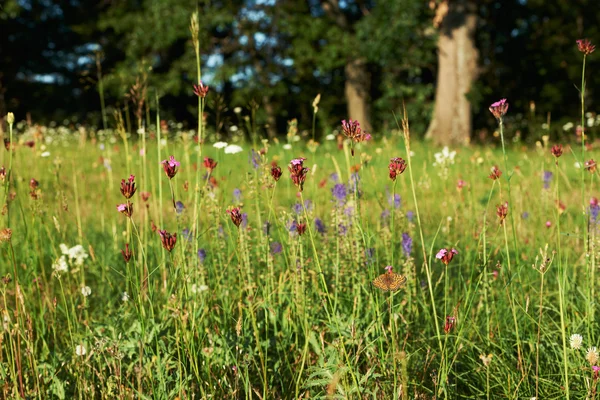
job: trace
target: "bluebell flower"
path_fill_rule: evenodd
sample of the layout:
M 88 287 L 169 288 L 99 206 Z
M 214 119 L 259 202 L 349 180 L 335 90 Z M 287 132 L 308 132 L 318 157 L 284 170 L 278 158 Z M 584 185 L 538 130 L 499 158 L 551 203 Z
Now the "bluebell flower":
M 591 204 L 589 209 L 590 213 L 590 222 L 592 223 L 596 223 L 598 220 L 598 216 L 600 212 L 600 205 L 596 204 Z
M 296 232 L 297 230 L 297 222 L 294 220 L 290 222 L 289 221 L 287 225 L 286 223 L 289 232 Z

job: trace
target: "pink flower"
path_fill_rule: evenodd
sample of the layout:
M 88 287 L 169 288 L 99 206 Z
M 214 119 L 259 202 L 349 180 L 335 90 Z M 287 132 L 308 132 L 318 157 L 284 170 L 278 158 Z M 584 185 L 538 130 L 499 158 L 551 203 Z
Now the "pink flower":
M 458 251 L 453 248 L 450 250 L 443 248 L 444 249 L 440 249 L 438 253 L 436 254 L 436 258 L 441 260 L 447 266 L 454 256 L 458 254 Z
M 489 108 L 490 112 L 497 118 L 495 119 L 501 120 L 502 118 L 507 112 L 509 104 L 507 103 L 506 99 L 502 99 L 492 104 Z
M 386 272 L 391 273 L 393 268 L 391 265 L 385 267 Z
M 133 206 L 131 203 L 127 202 L 127 203 L 117 205 L 117 210 L 121 213 L 125 215 L 130 218 L 132 216 L 133 210 Z
M 303 186 L 309 169 L 303 166 L 303 162 L 305 161 L 305 158 L 299 158 L 291 160 L 290 164 L 287 169 L 290 171 L 290 175 L 293 182 L 299 189 L 301 191 L 303 190 Z
M 547 221 L 545 224 L 547 228 L 550 228 L 552 225 L 551 221 Z
M 168 160 L 163 160 L 161 163 L 166 174 L 169 178 L 170 179 L 172 179 L 176 174 L 180 165 L 180 162 L 176 161 L 174 157 L 174 156 L 171 155 Z
M 360 123 L 355 120 L 350 119 L 347 121 L 342 119 L 342 128 L 344 135 L 356 143 L 369 140 L 373 137 L 370 134 L 364 131 L 360 127 Z M 352 147 L 351 152 L 354 156 L 354 150 Z
M 579 51 L 585 55 L 589 55 L 595 51 L 595 45 L 593 45 L 589 39 L 580 39 L 576 41 L 578 48 Z
M 600 372 L 600 366 L 592 366 L 593 375 L 593 379 L 596 380 L 598 379 Z
M 209 90 L 209 86 L 205 85 L 204 85 L 201 81 L 199 85 L 194 84 L 193 86 L 194 88 L 194 95 L 195 93 L 198 97 L 205 98 Z

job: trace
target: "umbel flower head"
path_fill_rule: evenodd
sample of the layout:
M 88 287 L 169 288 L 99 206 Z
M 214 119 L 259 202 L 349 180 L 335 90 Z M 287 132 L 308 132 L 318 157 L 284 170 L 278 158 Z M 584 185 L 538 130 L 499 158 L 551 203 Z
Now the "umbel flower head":
M 593 45 L 589 39 L 580 39 L 576 41 L 578 48 L 579 51 L 585 55 L 589 55 L 595 51 L 595 45 Z
M 388 167 L 389 169 L 389 177 L 394 181 L 395 181 L 397 176 L 403 173 L 406 168 L 406 161 L 399 157 L 396 157 L 391 159 Z
M 508 108 L 509 104 L 507 103 L 506 99 L 502 99 L 492 104 L 489 108 L 490 111 L 494 116 L 497 120 L 501 121 L 503 116 L 507 113 Z
M 135 193 L 137 189 L 136 187 L 135 180 L 135 176 L 131 174 L 127 181 L 123 178 L 121 182 L 121 187 L 120 189 L 122 194 L 126 199 L 130 199 Z
M 243 221 L 243 218 L 240 207 L 231 207 L 226 211 L 230 217 L 235 226 L 239 228 Z
M 194 89 L 194 94 L 201 98 L 205 98 L 209 90 L 209 86 L 205 85 L 201 82 L 197 85 L 195 84 L 193 85 Z
M 165 230 L 158 230 L 159 233 L 162 245 L 167 251 L 171 252 L 175 246 L 177 239 L 177 233 L 171 234 Z
M 302 158 L 292 159 L 288 167 L 292 181 L 299 189 L 301 192 L 303 189 L 303 187 L 309 168 L 304 167 L 303 162 L 307 159 L 300 157 Z
M 169 178 L 170 179 L 172 179 L 176 174 L 180 165 L 180 162 L 176 161 L 174 157 L 174 156 L 171 155 L 168 160 L 163 160 L 161 163 L 166 174 Z
M 453 248 L 451 249 L 441 248 L 436 255 L 436 258 L 439 259 L 447 266 L 453 258 L 454 256 L 458 254 L 458 251 Z
M 344 135 L 351 139 L 353 143 L 358 143 L 363 141 L 367 141 L 371 139 L 371 135 L 360 128 L 360 123 L 355 120 L 350 119 L 347 121 L 342 119 L 342 128 Z M 352 146 L 351 152 L 354 157 L 354 149 Z

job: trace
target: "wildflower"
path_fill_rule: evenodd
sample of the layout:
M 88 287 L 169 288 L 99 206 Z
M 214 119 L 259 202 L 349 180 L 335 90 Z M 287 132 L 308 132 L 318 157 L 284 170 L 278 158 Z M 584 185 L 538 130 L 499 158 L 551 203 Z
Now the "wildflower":
M 81 292 L 84 297 L 88 297 L 91 293 L 91 288 L 89 286 L 85 286 L 81 288 Z
M 165 230 L 158 230 L 160 237 L 162 245 L 167 251 L 171 252 L 175 246 L 177 239 L 177 233 L 171 234 Z
M 77 345 L 75 351 L 76 355 L 81 357 L 86 355 L 86 349 L 83 345 L 79 344 L 81 345 Z
M 236 203 L 237 203 L 241 202 L 242 194 L 241 190 L 239 188 L 235 188 L 233 191 L 233 198 Z
M 205 291 L 209 289 L 207 285 L 202 284 L 202 285 L 193 284 L 191 288 L 191 292 L 195 294 Z
M 502 172 L 497 165 L 494 165 L 491 169 L 491 174 L 490 172 L 489 178 L 493 180 L 496 180 L 500 178 L 502 174 Z
M 126 291 L 122 293 L 121 297 L 121 301 L 126 302 L 128 302 L 130 298 L 129 294 Z
M 260 153 L 257 152 L 253 149 L 252 148 L 249 160 L 252 166 L 255 170 L 259 168 L 261 163 L 261 158 Z
M 194 84 L 193 86 L 194 90 L 194 94 L 201 98 L 205 98 L 209 90 L 209 86 L 205 85 L 201 82 L 198 85 Z
M 226 211 L 230 217 L 235 226 L 239 228 L 241 224 L 243 219 L 240 207 L 231 207 Z
M 219 149 L 224 148 L 228 146 L 228 143 L 220 141 L 213 144 L 213 147 Z
M 506 202 L 503 204 L 497 205 L 497 212 L 496 212 L 499 218 L 499 223 L 502 225 L 507 215 L 508 211 L 508 202 Z
M 401 196 L 398 194 L 393 195 L 395 196 L 389 195 L 388 196 L 388 203 L 392 208 L 397 209 L 401 207 Z
M 8 112 L 6 118 L 8 124 L 11 125 L 14 123 L 15 119 L 14 114 L 12 112 Z
M 307 224 L 305 223 L 297 223 L 296 225 L 296 229 L 299 235 L 303 235 L 305 233 L 307 226 Z
M 45 158 L 50 156 L 52 154 L 48 151 L 44 151 L 46 152 L 42 152 L 40 155 L 40 157 Z
M 315 218 L 314 222 L 316 231 L 321 234 L 323 234 L 326 232 L 326 228 L 324 223 L 323 222 L 320 218 Z
M 274 164 L 271 168 L 270 172 L 273 179 L 277 182 L 280 178 L 282 175 L 282 171 L 280 167 L 278 165 Z
M 580 334 L 574 334 L 570 336 L 570 347 L 575 350 L 579 350 L 580 349 L 582 344 L 583 338 Z
M 133 207 L 132 203 L 128 202 L 126 203 L 125 203 L 117 205 L 117 210 L 128 217 L 131 218 L 133 211 Z
M 507 113 L 508 108 L 509 104 L 506 101 L 506 99 L 502 99 L 492 104 L 489 108 L 490 111 L 494 116 L 497 120 L 501 121 L 503 116 Z
M 180 162 L 176 161 L 174 157 L 174 156 L 171 155 L 168 160 L 163 160 L 161 163 L 166 174 L 169 178 L 170 179 L 172 179 L 176 174 L 180 165 Z
M 542 179 L 543 181 L 543 185 L 544 189 L 548 189 L 550 186 L 550 181 L 552 180 L 553 174 L 551 171 L 545 171 L 544 170 Z
M 436 258 L 441 260 L 447 266 L 454 256 L 458 254 L 458 251 L 453 248 L 450 250 L 443 248 L 444 249 L 440 249 L 436 255 Z
M 207 169 L 209 174 L 213 173 L 212 172 L 216 167 L 218 163 L 213 159 L 209 157 L 205 157 L 203 162 L 203 166 Z
M 587 349 L 586 359 L 589 363 L 591 365 L 596 365 L 598 361 L 599 357 L 599 355 L 596 347 L 591 347 Z
M 351 119 L 347 121 L 342 119 L 342 128 L 343 132 L 348 138 L 352 140 L 353 143 L 358 143 L 363 141 L 367 141 L 371 139 L 371 135 L 360 128 L 360 123 Z M 354 157 L 354 149 L 352 146 L 351 153 Z
M 482 361 L 483 365 L 487 367 L 491 362 L 493 356 L 492 354 L 488 354 L 487 357 L 485 354 L 481 354 L 479 357 Z
M 395 181 L 397 176 L 403 173 L 406 168 L 407 164 L 406 163 L 402 158 L 396 157 L 391 159 L 388 167 L 389 169 L 389 177 L 394 181 Z
M 552 225 L 551 221 L 547 220 L 549 221 L 546 221 L 545 226 L 548 228 L 550 228 Z
M 225 147 L 224 152 L 226 154 L 235 154 L 243 151 L 243 148 L 237 145 L 230 144 Z
M 185 209 L 185 208 L 184 204 L 180 201 L 177 201 L 175 204 L 176 215 L 177 214 L 179 215 L 182 214 Z
M 466 182 L 464 180 L 460 179 L 459 179 L 457 183 L 457 190 L 461 191 L 466 185 Z
M 248 224 L 248 214 L 246 213 L 242 213 L 242 222 L 241 226 L 244 228 L 246 228 Z
M 404 232 L 402 235 L 402 244 L 401 242 L 403 252 L 405 256 L 409 257 L 412 250 L 412 239 L 409 234 L 410 233 Z
M 129 245 L 130 244 L 126 243 L 125 250 L 121 250 L 122 255 L 126 263 L 128 263 L 133 255 L 130 249 L 129 250 Z
M 303 162 L 307 159 L 303 158 L 292 159 L 287 169 L 290 171 L 291 178 L 293 182 L 299 189 L 301 191 L 303 190 L 303 186 L 309 169 L 303 166 Z
M 270 246 L 271 254 L 273 254 L 273 255 L 281 253 L 283 249 L 281 243 L 277 242 L 273 242 Z
M 415 215 L 413 211 L 410 210 L 406 212 L 406 216 L 409 222 L 413 222 L 414 218 Z
M 556 144 L 558 145 L 553 145 L 551 149 L 551 153 L 557 160 L 563 153 L 563 148 L 562 144 Z M 558 160 L 555 161 L 558 162 Z
M 334 198 L 337 200 L 338 204 L 342 204 L 345 202 L 347 195 L 347 190 L 346 185 L 340 183 L 336 183 L 338 184 L 335 184 L 331 191 Z
M 0 230 L 0 243 L 7 242 L 8 242 L 11 240 L 12 234 L 12 230 L 9 228 L 4 228 Z
M 302 204 L 298 203 L 295 203 L 292 207 L 292 211 L 296 214 L 298 215 L 302 213 L 303 209 Z
M 0 181 L 4 182 L 6 177 L 7 172 L 6 171 L 5 167 L 0 167 Z
M 600 371 L 600 366 L 593 365 L 595 366 L 592 366 L 593 375 L 593 379 L 596 380 L 598 380 Z
M 447 334 L 455 327 L 456 323 L 456 318 L 452 316 L 448 316 L 447 315 L 446 320 L 444 327 L 444 332 Z
M 141 192 L 141 197 L 144 202 L 147 202 L 151 195 L 151 193 L 147 192 Z
M 124 180 L 126 179 L 122 179 L 121 184 L 121 189 L 120 189 L 123 196 L 127 199 L 131 198 L 134 194 L 136 191 L 135 176 L 131 174 L 127 181 Z
M 529 214 L 526 210 L 525 212 L 523 212 L 521 216 L 523 220 L 524 219 L 525 220 L 529 218 Z
M 589 55 L 595 51 L 595 45 L 593 45 L 589 39 L 580 39 L 576 41 L 578 48 L 579 51 L 585 55 Z
M 68 264 L 65 255 L 61 255 L 53 264 L 52 267 L 55 272 L 59 273 L 68 271 Z
M 592 159 L 591 159 L 587 161 L 586 161 L 584 165 L 585 169 L 592 173 L 595 173 L 597 166 L 596 162 Z
M 207 254 L 205 249 L 199 249 L 197 253 L 198 258 L 200 263 L 203 264 L 206 258 L 206 256 Z
M 29 183 L 30 188 L 32 191 L 38 188 L 39 184 L 39 182 L 32 178 Z

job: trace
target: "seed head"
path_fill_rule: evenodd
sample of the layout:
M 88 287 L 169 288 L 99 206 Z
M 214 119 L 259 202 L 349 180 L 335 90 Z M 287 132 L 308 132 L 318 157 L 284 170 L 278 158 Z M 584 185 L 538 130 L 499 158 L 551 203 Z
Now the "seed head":
M 444 327 L 444 332 L 447 334 L 455 327 L 456 323 L 456 318 L 453 316 L 448 316 L 447 315 L 446 320 Z
M 277 182 L 280 178 L 282 176 L 282 172 L 281 168 L 277 165 L 276 164 L 272 166 L 270 172 L 273 179 Z
M 557 159 L 563 154 L 563 148 L 562 144 L 559 144 L 552 146 L 551 151 L 552 155 Z
M 580 334 L 574 334 L 570 336 L 570 347 L 575 350 L 579 350 L 580 349 L 582 344 L 583 338 Z
M 590 365 L 596 365 L 598 361 L 599 357 L 599 355 L 596 347 L 591 347 L 587 349 L 586 359 Z
M 506 202 L 503 204 L 497 205 L 497 214 L 499 218 L 499 222 L 501 225 L 503 224 L 508 212 L 508 202 Z

